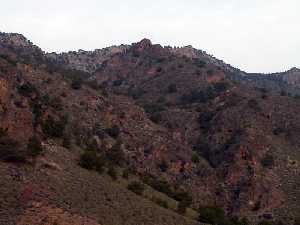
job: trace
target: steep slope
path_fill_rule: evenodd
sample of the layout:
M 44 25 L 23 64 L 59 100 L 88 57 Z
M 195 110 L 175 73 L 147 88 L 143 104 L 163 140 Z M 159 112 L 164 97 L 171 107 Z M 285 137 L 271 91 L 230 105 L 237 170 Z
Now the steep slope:
M 79 164 L 80 153 L 96 148 L 97 154 L 114 156 L 111 152 L 118 146 L 125 154 L 124 159 L 125 163 L 130 162 L 143 166 L 143 162 L 136 160 L 141 144 L 145 148 L 152 145 L 167 149 L 170 136 L 168 132 L 149 121 L 141 108 L 133 104 L 131 100 L 109 94 L 103 95 L 100 89 L 95 90 L 84 84 L 80 87 L 73 84 L 69 74 L 60 74 L 60 70 L 48 72 L 48 63 L 46 59 L 42 63 L 36 61 L 30 50 L 39 51 L 33 45 L 26 46 L 3 42 L 1 46 L 0 70 L 1 82 L 1 138 L 0 142 L 1 176 L 1 224 L 78 224 L 82 222 L 94 224 L 131 224 L 137 222 L 148 224 L 196 224 L 193 220 L 185 218 L 170 209 L 165 209 L 153 202 L 132 193 L 125 186 L 121 186 L 115 181 L 108 177 L 80 168 Z M 178 152 L 173 155 L 174 161 L 179 160 L 182 153 Z M 109 169 L 104 166 L 104 170 L 111 171 L 116 165 L 109 163 Z M 118 129 L 118 134 L 114 132 L 113 128 Z M 143 143 L 151 138 L 152 142 Z M 70 148 L 68 151 L 60 145 Z M 156 163 L 156 159 L 152 159 L 152 163 Z M 52 139 L 55 143 L 50 145 Z
M 44 218 L 44 224 L 66 223 L 115 224 L 196 224 L 194 209 L 200 209 L 199 221 L 214 222 L 204 213 L 208 210 L 220 211 L 221 206 L 228 216 L 247 216 L 253 225 L 262 219 L 283 220 L 290 225 L 299 214 L 299 153 L 300 117 L 297 112 L 300 108 L 299 100 L 286 96 L 280 96 L 246 83 L 232 82 L 232 76 L 242 72 L 202 52 L 190 48 L 174 49 L 153 44 L 147 39 L 129 46 L 95 56 L 91 53 L 82 52 L 60 56 L 46 55 L 20 35 L 12 34 L 1 34 L 0 57 L 1 136 L 0 141 L 2 188 L 1 222 L 25 224 L 39 222 L 39 218 Z M 127 188 L 127 184 L 123 178 L 115 180 L 116 172 L 128 171 L 138 181 L 128 188 L 142 196 L 131 193 Z M 165 209 L 166 203 L 147 194 L 150 190 L 176 204 Z M 141 195 L 141 182 L 147 189 Z M 231 224 L 241 224 L 236 221 L 227 222 Z
M 104 64 L 94 75 L 99 84 L 107 89 L 116 93 L 133 97 L 136 103 L 143 107 L 152 121 L 167 128 L 171 132 L 176 132 L 178 137 L 183 138 L 184 142 L 209 164 L 209 166 L 195 166 L 191 171 L 182 170 L 183 177 L 177 177 L 180 183 L 188 186 L 198 204 L 210 204 L 215 201 L 225 207 L 229 214 L 242 214 L 255 217 L 271 214 L 281 207 L 290 209 L 291 218 L 300 211 L 296 203 L 299 199 L 299 192 L 293 192 L 294 203 L 289 204 L 290 192 L 284 192 L 285 187 L 291 184 L 296 185 L 298 178 L 291 178 L 288 184 L 282 178 L 279 168 L 284 169 L 288 173 L 293 173 L 288 166 L 288 158 L 293 155 L 293 160 L 298 161 L 299 153 L 299 143 L 295 142 L 298 135 L 299 119 L 296 112 L 299 107 L 299 101 L 286 97 L 273 96 L 265 90 L 261 90 L 251 86 L 232 83 L 228 77 L 228 70 L 218 67 L 211 61 L 199 61 L 199 58 L 189 58 L 185 54 L 181 57 L 169 50 L 158 45 L 152 45 L 149 40 L 144 40 L 132 46 L 125 54 L 114 56 Z M 285 153 L 284 157 L 276 150 L 293 145 L 294 151 Z M 286 137 L 278 136 L 278 131 L 282 128 Z M 199 185 L 206 188 L 210 193 L 199 190 Z

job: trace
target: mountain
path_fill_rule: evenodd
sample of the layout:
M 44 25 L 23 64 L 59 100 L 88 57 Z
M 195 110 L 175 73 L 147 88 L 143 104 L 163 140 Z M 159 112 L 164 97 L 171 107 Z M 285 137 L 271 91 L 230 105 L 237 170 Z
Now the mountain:
M 258 76 L 245 73 L 201 51 L 188 46 L 181 48 L 162 47 L 146 39 L 134 44 L 110 47 L 92 52 L 45 53 L 21 35 L 0 33 L 0 100 L 1 104 L 0 161 L 1 186 L 0 224 L 102 224 L 200 224 L 204 223 L 219 224 L 247 224 L 257 224 L 261 221 L 278 224 L 282 221 L 287 224 L 296 224 L 299 216 L 299 168 L 300 100 L 287 95 L 279 95 L 270 88 L 262 87 L 251 77 Z M 290 87 L 298 88 L 296 79 L 297 69 L 278 75 Z M 261 75 L 266 83 L 273 87 L 273 81 L 269 75 Z

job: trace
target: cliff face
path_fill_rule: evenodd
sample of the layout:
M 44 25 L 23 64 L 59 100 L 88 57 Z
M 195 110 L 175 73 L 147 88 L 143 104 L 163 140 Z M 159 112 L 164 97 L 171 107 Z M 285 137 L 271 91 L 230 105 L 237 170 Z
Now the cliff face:
M 86 72 L 91 73 L 95 72 L 100 66 L 101 68 L 102 63 L 107 60 L 112 56 L 119 53 L 125 53 L 129 46 L 123 45 L 119 46 L 113 46 L 106 48 L 102 49 L 98 49 L 94 51 L 88 51 L 80 50 L 77 52 L 71 52 L 58 54 L 56 53 L 49 53 L 45 56 L 49 59 L 54 63 L 61 65 L 70 69 L 78 70 Z
M 0 34 L 0 96 L 1 110 L 0 155 L 1 191 L 0 198 L 5 204 L 0 206 L 0 223 L 38 224 L 38 217 L 44 218 L 45 224 L 67 224 L 78 223 L 103 224 L 132 224 L 138 222 L 146 224 L 195 224 L 199 215 L 196 211 L 199 207 L 218 206 L 223 208 L 228 216 L 247 216 L 254 224 L 262 219 L 277 220 L 285 218 L 286 223 L 292 224 L 293 219 L 298 216 L 300 195 L 298 187 L 299 166 L 300 100 L 287 96 L 280 96 L 254 86 L 246 79 L 241 82 L 232 82 L 232 76 L 241 72 L 206 54 L 189 47 L 173 49 L 152 44 L 150 40 L 145 39 L 130 46 L 112 47 L 92 52 L 83 51 L 59 54 L 46 54 L 20 36 Z M 147 187 L 141 197 L 126 189 L 130 181 L 139 181 Z M 89 163 L 99 160 L 90 172 L 79 165 L 83 153 Z M 40 142 L 43 150 L 37 154 L 32 148 Z M 187 211 L 183 213 L 177 204 L 188 204 Z M 129 180 L 120 175 L 127 170 L 131 171 Z M 297 79 L 289 78 L 289 84 L 297 85 Z M 293 77 L 300 71 L 295 69 L 288 73 Z M 112 179 L 105 172 L 113 177 L 118 176 L 117 180 Z

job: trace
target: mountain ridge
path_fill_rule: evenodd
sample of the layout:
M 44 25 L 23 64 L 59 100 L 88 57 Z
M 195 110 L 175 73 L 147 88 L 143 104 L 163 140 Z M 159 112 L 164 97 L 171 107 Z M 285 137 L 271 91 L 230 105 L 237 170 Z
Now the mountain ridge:
M 30 212 L 31 208 L 48 221 L 46 225 L 60 222 L 47 217 L 52 211 L 48 207 L 65 212 L 65 217 L 57 217 L 62 221 L 69 221 L 70 214 L 87 219 L 100 224 L 131 224 L 136 221 L 152 224 L 196 224 L 201 222 L 239 224 L 235 217 L 247 217 L 251 224 L 257 224 L 264 219 L 275 224 L 283 220 L 291 225 L 299 215 L 299 197 L 298 182 L 299 164 L 300 104 L 298 99 L 284 95 L 279 95 L 254 85 L 245 79 L 238 83 L 232 76 L 241 76 L 237 70 L 216 60 L 189 47 L 176 49 L 154 45 L 147 39 L 109 56 L 104 60 L 92 74 L 85 72 L 86 67 L 81 65 L 82 71 L 75 70 L 63 61 L 57 63 L 49 60 L 48 55 L 37 48 L 0 40 L 0 84 L 1 110 L 0 163 L 3 193 L 0 197 L 6 205 L 0 207 L 3 218 L 23 218 L 18 225 L 25 225 L 28 220 L 35 224 Z M 131 171 L 129 176 L 134 179 L 126 182 L 125 170 Z M 207 210 L 213 213 L 222 212 L 212 218 L 206 214 Z M 103 191 L 98 190 L 92 179 L 97 180 Z M 134 201 L 140 201 L 139 207 L 135 207 Z M 41 213 L 44 209 L 49 210 L 48 214 Z M 75 193 L 73 187 L 83 193 Z M 16 193 L 11 193 L 11 186 Z M 198 58 L 191 53 L 199 54 Z

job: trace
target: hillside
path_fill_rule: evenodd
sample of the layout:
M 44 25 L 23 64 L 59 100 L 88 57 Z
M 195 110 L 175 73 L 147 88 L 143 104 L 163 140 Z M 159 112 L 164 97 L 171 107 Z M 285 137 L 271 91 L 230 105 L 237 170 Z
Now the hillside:
M 257 87 L 252 81 L 233 79 L 239 76 L 250 76 L 201 51 L 189 47 L 173 48 L 154 45 L 147 38 L 138 43 L 88 52 L 83 51 L 58 54 L 46 54 L 21 35 L 0 33 L 0 77 L 1 122 L 0 157 L 1 189 L 0 224 L 101 224 L 195 224 L 203 222 L 222 224 L 243 224 L 242 219 L 238 221 L 232 217 L 247 217 L 251 225 L 263 220 L 276 223 L 283 221 L 288 224 L 294 224 L 294 220 L 300 216 L 299 166 L 300 100 L 286 95 L 280 96 L 267 88 Z M 286 78 L 287 84 L 297 86 L 297 81 Z

